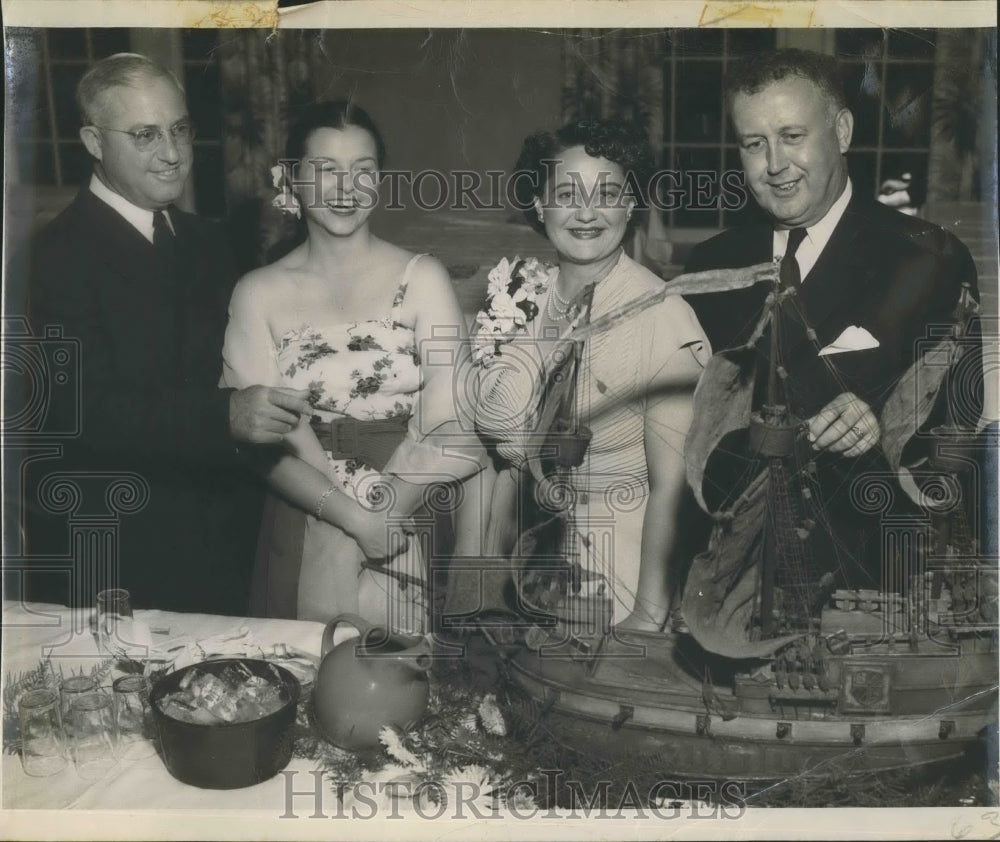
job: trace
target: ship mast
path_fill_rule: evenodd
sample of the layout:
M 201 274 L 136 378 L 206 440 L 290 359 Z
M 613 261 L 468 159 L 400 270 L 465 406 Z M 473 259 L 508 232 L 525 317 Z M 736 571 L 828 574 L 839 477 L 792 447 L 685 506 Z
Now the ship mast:
M 790 631 L 809 631 L 810 591 L 816 584 L 810 580 L 813 567 L 805 540 L 812 522 L 807 518 L 804 508 L 810 497 L 801 465 L 802 460 L 799 445 L 802 422 L 790 411 L 785 384 L 785 372 L 780 361 L 782 307 L 795 290 L 776 288 L 770 297 L 770 329 L 767 391 L 764 406 L 751 416 L 749 442 L 751 454 L 762 461 L 768 472 L 768 485 L 759 586 L 759 634 L 765 639 Z

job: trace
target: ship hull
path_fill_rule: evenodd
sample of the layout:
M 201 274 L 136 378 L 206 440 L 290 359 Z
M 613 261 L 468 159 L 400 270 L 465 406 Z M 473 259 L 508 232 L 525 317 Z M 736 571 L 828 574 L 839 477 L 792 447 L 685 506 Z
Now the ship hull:
M 746 664 L 705 657 L 710 683 L 695 673 L 691 640 L 682 635 L 618 634 L 618 652 L 587 660 L 570 644 L 557 644 L 516 654 L 508 664 L 508 676 L 535 703 L 537 713 L 561 740 L 593 757 L 614 761 L 627 756 L 654 756 L 665 774 L 678 777 L 762 781 L 828 774 L 835 770 L 857 772 L 908 768 L 957 759 L 983 738 L 996 739 L 997 658 L 991 642 L 980 642 L 978 651 L 939 653 L 934 646 L 923 652 L 852 651 L 830 661 L 832 686 L 826 690 L 783 687 L 747 679 Z M 861 700 L 876 710 L 864 711 L 848 691 L 857 672 L 884 675 L 883 700 L 865 697 Z

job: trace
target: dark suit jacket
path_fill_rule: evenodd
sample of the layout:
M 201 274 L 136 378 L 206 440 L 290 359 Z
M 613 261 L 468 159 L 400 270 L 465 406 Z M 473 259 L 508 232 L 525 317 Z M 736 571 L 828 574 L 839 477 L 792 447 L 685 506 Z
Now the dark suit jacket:
M 210 225 L 189 214 L 170 209 L 178 244 L 177 261 L 158 259 L 152 246 L 134 227 L 84 187 L 70 206 L 38 234 L 19 264 L 28 278 L 29 311 L 36 335 L 48 325 L 61 326 L 64 336 L 79 339 L 82 363 L 80 436 L 65 442 L 65 459 L 38 462 L 37 471 L 135 472 L 149 482 L 149 500 L 139 512 L 120 515 L 119 584 L 132 592 L 135 605 L 245 615 L 254 547 L 259 523 L 260 489 L 238 455 L 229 434 L 229 390 L 218 389 L 228 301 L 235 278 L 228 251 Z M 68 542 L 66 522 L 40 516 L 35 500 L 30 502 L 28 552 L 56 552 Z M 31 596 L 63 597 L 64 587 L 39 576 Z
M 948 325 L 963 283 L 968 283 L 978 299 L 975 267 L 967 248 L 946 230 L 854 194 L 831 238 L 799 290 L 798 301 L 822 348 L 832 342 L 850 325 L 865 327 L 880 343 L 879 349 L 820 357 L 801 327 L 784 337 L 783 361 L 794 385 L 790 400 L 800 417 L 810 417 L 840 392 L 853 391 L 879 412 L 897 380 L 913 361 L 917 344 L 931 324 Z M 691 296 L 689 300 L 716 351 L 745 342 L 757 320 L 767 289 L 760 285 L 733 293 Z M 773 231 L 767 224 L 728 230 L 693 249 L 686 271 L 745 266 L 771 260 Z
M 853 392 L 869 404 L 877 416 L 896 383 L 912 363 L 929 326 L 949 325 L 964 282 L 969 285 L 977 300 L 976 271 L 968 250 L 951 234 L 940 228 L 855 194 L 827 244 L 799 290 L 798 305 L 816 335 L 815 345 L 800 321 L 782 321 L 782 361 L 789 374 L 788 404 L 800 419 L 810 418 L 841 392 Z M 852 480 L 863 472 L 888 472 L 888 467 L 877 448 L 858 460 L 820 453 L 816 459 L 820 483 L 830 502 L 834 526 L 847 546 L 852 541 L 878 538 L 877 525 L 860 516 L 849 498 Z M 757 323 L 768 290 L 762 285 L 725 294 L 692 295 L 688 298 L 716 351 L 744 343 Z M 773 230 L 767 223 L 727 230 L 693 249 L 686 271 L 739 267 L 771 261 Z M 851 324 L 865 328 L 881 343 L 876 349 L 818 357 L 818 348 L 828 346 Z M 758 388 L 768 359 L 767 339 L 756 346 L 761 349 Z M 862 566 L 877 566 L 877 545 Z M 728 488 L 730 474 L 718 473 L 717 485 Z M 758 389 L 755 406 L 763 399 L 763 388 Z M 878 570 L 868 569 L 868 574 L 877 578 Z

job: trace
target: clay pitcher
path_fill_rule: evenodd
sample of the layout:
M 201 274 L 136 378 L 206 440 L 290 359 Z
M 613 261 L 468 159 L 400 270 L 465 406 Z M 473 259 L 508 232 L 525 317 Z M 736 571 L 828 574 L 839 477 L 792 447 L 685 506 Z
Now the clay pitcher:
M 431 664 L 431 649 L 427 639 L 392 634 L 354 614 L 342 614 L 331 620 L 323 631 L 322 658 L 314 689 L 314 705 L 316 720 L 327 739 L 339 748 L 354 751 L 379 745 L 379 731 L 390 724 L 405 731 L 414 725 L 427 710 L 429 687 L 426 672 Z M 334 632 L 341 623 L 353 625 L 360 633 L 360 638 L 351 638 L 334 646 Z

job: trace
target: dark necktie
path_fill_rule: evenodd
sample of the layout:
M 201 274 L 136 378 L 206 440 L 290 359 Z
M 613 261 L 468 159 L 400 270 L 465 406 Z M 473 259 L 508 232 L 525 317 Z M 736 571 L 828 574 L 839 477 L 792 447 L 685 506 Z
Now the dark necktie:
M 165 210 L 154 211 L 153 220 L 153 242 L 154 248 L 158 254 L 172 259 L 176 253 L 176 239 L 168 221 Z
M 779 267 L 781 286 L 798 288 L 801 284 L 801 273 L 795 255 L 807 233 L 807 228 L 792 228 L 788 233 L 788 243 Z
M 775 320 L 772 325 L 770 342 L 780 343 L 777 347 L 787 348 L 794 344 L 802 329 L 802 318 L 799 312 L 799 305 L 795 303 L 791 297 L 783 297 L 775 314 Z M 795 255 L 808 230 L 801 227 L 789 230 L 787 245 L 779 266 L 779 279 L 783 289 L 798 289 L 801 284 L 801 274 Z M 754 402 L 757 407 L 763 402 L 770 403 L 783 403 L 789 399 L 784 386 L 780 381 L 773 383 L 768 363 L 772 352 L 776 346 L 772 345 L 765 355 L 762 355 L 755 389 Z

